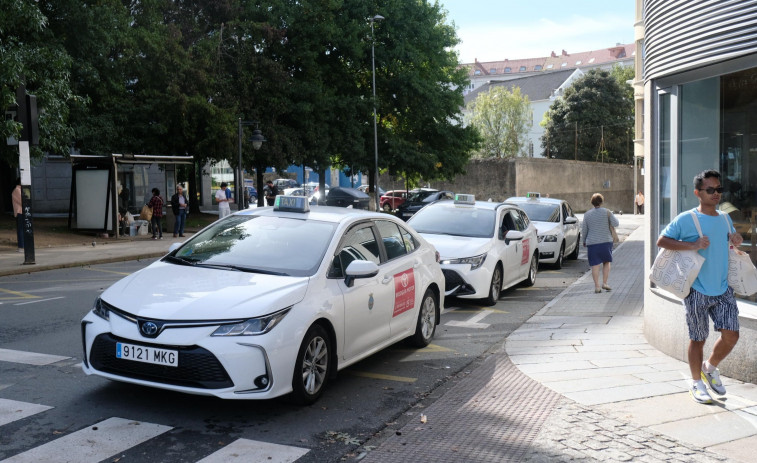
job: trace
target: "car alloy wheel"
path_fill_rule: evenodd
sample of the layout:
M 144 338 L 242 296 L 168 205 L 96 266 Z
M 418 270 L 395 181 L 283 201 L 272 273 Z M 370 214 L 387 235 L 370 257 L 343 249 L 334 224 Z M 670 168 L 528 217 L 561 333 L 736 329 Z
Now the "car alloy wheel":
M 497 264 L 493 272 L 491 281 L 489 294 L 485 301 L 487 305 L 495 305 L 499 298 L 502 286 L 502 270 L 501 265 Z
M 415 333 L 411 338 L 411 343 L 417 347 L 426 347 L 431 341 L 434 335 L 437 322 L 437 302 L 436 295 L 429 287 L 424 294 L 419 312 Z
M 313 325 L 306 334 L 300 347 L 296 361 L 292 384 L 294 397 L 297 402 L 303 404 L 310 404 L 316 401 L 322 393 L 327 382 L 330 368 L 330 337 L 324 328 L 319 325 Z

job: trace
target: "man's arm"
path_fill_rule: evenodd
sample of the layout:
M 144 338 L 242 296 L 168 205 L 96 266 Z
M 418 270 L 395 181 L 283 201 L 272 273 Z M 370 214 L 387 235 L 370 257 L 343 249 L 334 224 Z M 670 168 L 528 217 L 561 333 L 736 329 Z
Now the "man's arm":
M 682 251 L 683 250 L 693 250 L 706 249 L 710 243 L 708 237 L 704 236 L 699 238 L 693 242 L 680 241 L 664 236 L 659 236 L 657 243 L 657 247 L 666 249 Z

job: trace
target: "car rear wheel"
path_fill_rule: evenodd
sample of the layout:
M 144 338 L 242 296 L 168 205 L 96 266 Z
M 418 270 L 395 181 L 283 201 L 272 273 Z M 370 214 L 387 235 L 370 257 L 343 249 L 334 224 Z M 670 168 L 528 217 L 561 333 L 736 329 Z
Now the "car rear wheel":
M 414 334 L 410 339 L 411 344 L 417 347 L 425 347 L 429 345 L 434 335 L 437 322 L 438 305 L 436 297 L 434 293 L 431 289 L 427 289 L 423 297 L 416 326 L 416 330 Z
M 580 233 L 577 238 L 576 243 L 574 249 L 568 257 L 568 259 L 573 260 L 574 260 L 578 259 L 579 249 L 581 241 Z
M 320 325 L 312 325 L 306 334 L 300 347 L 296 360 L 292 381 L 293 397 L 296 402 L 304 405 L 314 403 L 321 395 L 326 385 L 330 371 L 330 337 L 326 330 Z
M 558 253 L 556 260 L 553 265 L 553 268 L 558 269 L 558 270 L 562 268 L 564 257 L 565 247 L 565 243 L 563 242 Z
M 502 268 L 500 264 L 497 264 L 492 275 L 488 297 L 485 300 L 486 305 L 495 305 L 499 299 L 500 294 L 502 286 Z
M 538 265 L 538 257 L 536 253 L 532 256 L 527 278 L 523 281 L 523 285 L 529 287 L 534 285 L 536 280 L 536 276 Z

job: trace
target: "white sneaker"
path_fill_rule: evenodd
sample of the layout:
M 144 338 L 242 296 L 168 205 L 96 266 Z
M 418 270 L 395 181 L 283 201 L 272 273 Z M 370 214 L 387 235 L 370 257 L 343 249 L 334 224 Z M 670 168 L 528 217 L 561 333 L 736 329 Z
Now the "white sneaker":
M 712 398 L 707 391 L 707 388 L 701 380 L 692 383 L 689 391 L 691 396 L 696 402 L 704 404 L 710 404 L 713 402 Z
M 701 379 L 717 394 L 722 396 L 726 394 L 726 390 L 722 383 L 719 373 L 719 371 L 716 367 L 711 373 L 708 373 L 703 370 L 701 372 Z

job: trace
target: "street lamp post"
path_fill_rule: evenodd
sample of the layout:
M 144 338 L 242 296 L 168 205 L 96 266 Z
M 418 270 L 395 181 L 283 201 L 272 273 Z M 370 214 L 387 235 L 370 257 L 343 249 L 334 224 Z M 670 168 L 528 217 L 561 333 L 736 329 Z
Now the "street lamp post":
M 250 139 L 252 141 L 253 149 L 258 150 L 261 148 L 262 144 L 266 140 L 262 134 L 258 127 L 258 121 L 243 121 L 240 117 L 238 120 L 238 165 L 236 195 L 237 206 L 238 210 L 242 210 L 244 199 L 244 182 L 242 164 L 242 140 L 243 126 L 248 126 L 255 125 L 255 129 Z
M 381 20 L 386 19 L 380 15 L 375 15 L 369 19 L 371 26 L 372 54 L 372 81 L 373 103 L 373 115 L 374 137 L 374 155 L 375 183 L 374 190 L 376 211 L 380 210 L 379 203 L 379 196 L 378 192 L 379 190 L 378 181 L 379 177 L 378 164 L 378 152 L 377 129 L 376 93 L 375 62 L 375 51 L 374 28 L 374 22 L 377 20 Z

